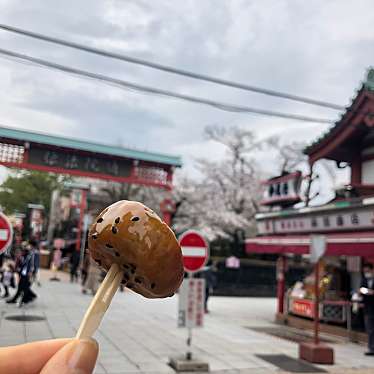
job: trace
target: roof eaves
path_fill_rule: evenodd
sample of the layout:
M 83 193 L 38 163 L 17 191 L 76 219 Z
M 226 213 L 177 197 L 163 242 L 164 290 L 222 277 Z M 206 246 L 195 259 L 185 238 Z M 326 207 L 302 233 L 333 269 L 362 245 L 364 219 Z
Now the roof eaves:
M 115 156 L 137 159 L 138 160 L 160 163 L 171 165 L 179 167 L 182 166 L 182 161 L 180 156 L 175 156 L 158 153 L 137 150 L 97 143 L 88 142 L 88 141 L 51 135 L 12 128 L 0 126 L 0 136 L 8 138 L 43 144 L 53 145 L 62 147 L 87 151 L 97 153 L 107 154 Z

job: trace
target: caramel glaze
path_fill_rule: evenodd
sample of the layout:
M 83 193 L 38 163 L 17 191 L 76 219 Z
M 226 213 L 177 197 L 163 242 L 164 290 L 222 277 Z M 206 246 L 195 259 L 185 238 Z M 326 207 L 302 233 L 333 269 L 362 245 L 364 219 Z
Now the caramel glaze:
M 111 205 L 102 211 L 92 225 L 89 232 L 88 241 L 89 252 L 96 263 L 107 271 L 113 263 L 117 263 L 124 271 L 123 283 L 134 291 L 148 298 L 160 298 L 172 296 L 179 287 L 183 279 L 184 273 L 180 246 L 172 230 L 150 209 L 138 202 L 123 200 Z

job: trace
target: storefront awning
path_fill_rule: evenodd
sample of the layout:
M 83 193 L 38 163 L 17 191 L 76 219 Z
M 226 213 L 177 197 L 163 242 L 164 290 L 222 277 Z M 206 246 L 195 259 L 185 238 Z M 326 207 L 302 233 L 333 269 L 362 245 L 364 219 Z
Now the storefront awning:
M 288 253 L 297 254 L 309 254 L 310 236 L 306 235 L 289 235 L 287 236 L 264 236 L 252 238 L 246 240 L 246 250 L 247 254 L 256 253 L 268 254 L 273 253 L 284 254 Z M 327 240 L 327 248 L 326 255 L 335 256 L 347 255 L 348 256 L 353 256 L 374 257 L 374 232 L 360 232 L 358 233 L 350 233 L 328 234 L 325 235 Z

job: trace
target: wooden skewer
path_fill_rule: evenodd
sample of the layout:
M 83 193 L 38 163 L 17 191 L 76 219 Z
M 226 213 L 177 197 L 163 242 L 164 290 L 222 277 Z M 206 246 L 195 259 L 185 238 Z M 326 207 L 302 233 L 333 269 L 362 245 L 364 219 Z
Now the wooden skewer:
M 117 264 L 112 264 L 104 279 L 96 293 L 88 309 L 87 310 L 76 335 L 76 339 L 88 338 L 92 336 L 99 326 L 103 317 L 111 302 L 111 301 L 119 286 L 123 277 L 123 272 Z

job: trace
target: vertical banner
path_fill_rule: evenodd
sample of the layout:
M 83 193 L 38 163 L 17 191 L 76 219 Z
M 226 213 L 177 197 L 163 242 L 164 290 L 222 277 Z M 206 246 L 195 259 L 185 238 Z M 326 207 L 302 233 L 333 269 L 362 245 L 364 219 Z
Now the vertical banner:
M 204 311 L 205 289 L 205 279 L 195 278 L 185 278 L 179 290 L 178 320 L 178 327 L 186 327 L 188 328 L 203 327 Z
M 310 262 L 313 263 L 317 263 L 322 256 L 323 256 L 326 251 L 326 237 L 323 235 L 311 235 L 310 254 Z

